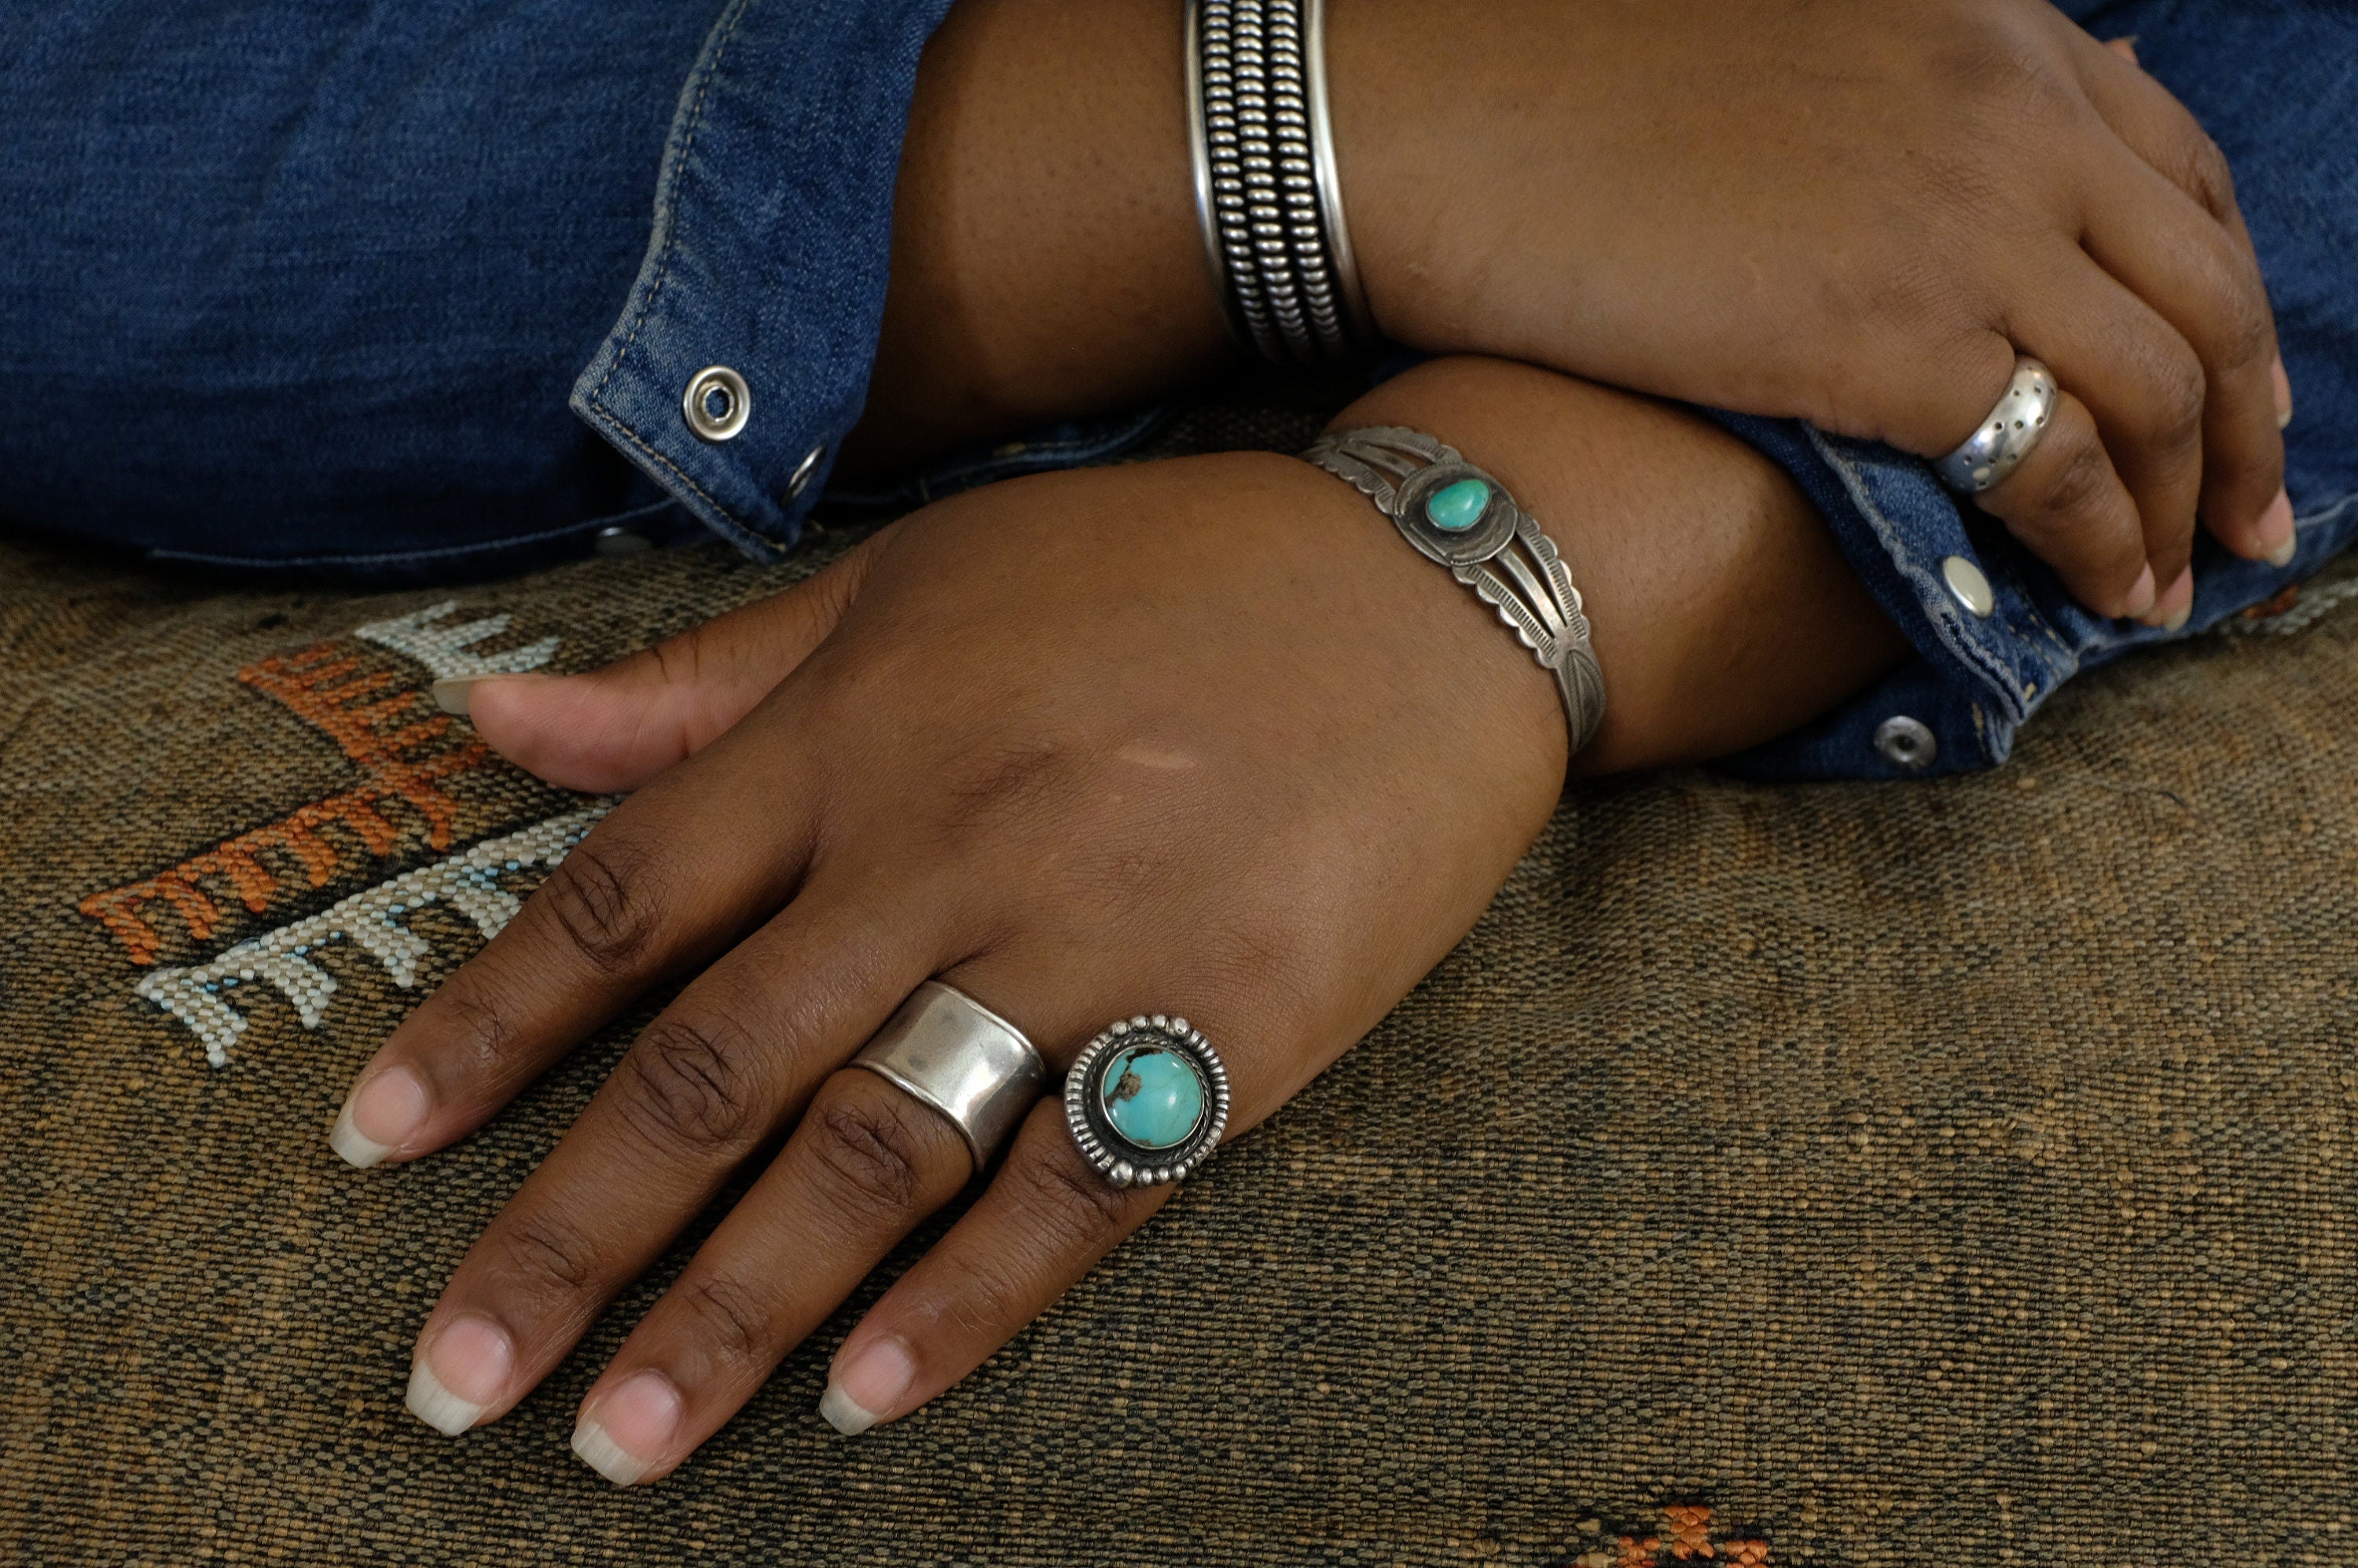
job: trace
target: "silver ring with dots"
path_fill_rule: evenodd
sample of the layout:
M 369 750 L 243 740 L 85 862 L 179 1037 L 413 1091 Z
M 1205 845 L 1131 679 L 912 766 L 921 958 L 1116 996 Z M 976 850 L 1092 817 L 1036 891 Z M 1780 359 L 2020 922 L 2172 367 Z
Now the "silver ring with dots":
M 1975 496 L 2001 483 L 2036 448 L 2051 421 L 2060 388 L 2045 364 L 2028 356 L 2017 356 L 2014 373 L 2002 395 L 1971 437 L 1933 465 L 1936 475 L 1952 492 Z

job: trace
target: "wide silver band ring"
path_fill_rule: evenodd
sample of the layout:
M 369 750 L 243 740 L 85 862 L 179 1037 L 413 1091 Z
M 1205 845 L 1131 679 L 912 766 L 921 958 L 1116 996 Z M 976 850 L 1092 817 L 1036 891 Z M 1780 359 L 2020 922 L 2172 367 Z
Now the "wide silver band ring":
M 877 1033 L 852 1059 L 852 1064 L 876 1073 L 949 1119 L 968 1145 L 978 1175 L 1045 1091 L 1048 1075 L 1043 1058 L 1022 1031 L 952 986 L 931 979 L 915 989 Z
M 1936 476 L 1952 492 L 1975 496 L 2001 483 L 2036 448 L 2051 421 L 2060 389 L 2046 365 L 2028 356 L 2017 356 L 2014 373 L 2004 393 L 1971 437 L 1933 465 Z

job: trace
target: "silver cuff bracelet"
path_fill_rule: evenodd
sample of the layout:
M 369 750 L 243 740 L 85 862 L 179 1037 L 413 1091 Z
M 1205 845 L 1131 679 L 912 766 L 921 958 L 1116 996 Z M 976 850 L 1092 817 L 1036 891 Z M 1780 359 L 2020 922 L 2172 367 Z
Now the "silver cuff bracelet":
M 1605 692 L 1582 600 L 1553 544 L 1497 480 L 1438 439 L 1407 428 L 1385 427 L 1329 433 L 1302 454 L 1303 460 L 1338 476 L 1369 497 L 1421 554 L 1444 566 L 1487 603 L 1558 682 L 1570 730 L 1572 753 L 1585 746 L 1604 715 Z
M 1230 325 L 1239 339 L 1274 362 L 1306 365 L 1356 359 L 1375 339 L 1343 216 L 1328 110 L 1324 56 L 1325 0 L 1188 0 L 1185 9 L 1185 55 L 1190 140 L 1198 221 Z

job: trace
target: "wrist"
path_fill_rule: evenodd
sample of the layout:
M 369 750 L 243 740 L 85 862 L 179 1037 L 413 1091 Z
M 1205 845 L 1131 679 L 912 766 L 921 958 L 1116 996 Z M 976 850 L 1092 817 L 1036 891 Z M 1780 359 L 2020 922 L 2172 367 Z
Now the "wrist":
M 1565 710 L 1556 681 L 1488 606 L 1444 568 L 1419 553 L 1370 499 L 1335 473 L 1298 458 L 1250 452 L 1202 460 L 1234 465 L 1217 505 L 1272 521 L 1267 527 L 1284 535 L 1265 545 L 1272 571 L 1299 577 L 1314 570 L 1338 576 L 1351 617 L 1377 630 L 1385 655 L 1402 661 L 1403 669 L 1367 668 L 1368 684 L 1393 688 L 1410 681 L 1439 681 L 1480 724 L 1489 774 L 1499 779 L 1504 796 L 1545 813 L 1561 791 L 1570 746 Z
M 1233 353 L 1195 222 L 1184 101 L 1179 0 L 959 0 L 923 57 L 896 193 L 891 283 L 868 410 L 845 455 L 855 470 L 896 465 L 954 444 L 1146 402 L 1213 370 Z
M 1564 106 L 1595 103 L 1595 83 L 1563 70 L 1580 51 L 1559 47 L 1535 51 L 1533 39 L 1557 40 L 1576 26 L 1594 27 L 1593 8 L 1501 0 L 1472 6 L 1431 0 L 1357 0 L 1332 7 L 1325 31 L 1329 107 L 1342 201 L 1373 324 L 1386 340 L 1431 351 L 1490 353 L 1551 363 L 1553 338 L 1536 340 L 1511 317 L 1512 281 L 1532 270 L 1535 257 L 1513 248 L 1518 206 L 1539 194 L 1537 180 L 1516 189 L 1489 185 L 1498 169 L 1588 168 L 1610 139 L 1595 114 L 1568 115 Z M 1564 213 L 1551 229 L 1604 238 L 1602 222 Z M 1598 139 L 1588 152 L 1564 143 L 1566 123 L 1596 126 Z M 1579 275 L 1580 256 L 1549 254 L 1544 267 L 1551 278 Z M 1573 183 L 1559 178 L 1545 182 L 1552 200 Z

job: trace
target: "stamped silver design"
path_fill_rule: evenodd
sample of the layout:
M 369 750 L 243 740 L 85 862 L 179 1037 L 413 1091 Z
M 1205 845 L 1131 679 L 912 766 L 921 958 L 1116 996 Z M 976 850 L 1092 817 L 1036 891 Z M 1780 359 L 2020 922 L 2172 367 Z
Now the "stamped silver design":
M 1063 1099 L 1068 1129 L 1084 1157 L 1114 1185 L 1125 1188 L 1177 1183 L 1200 1166 L 1219 1145 L 1230 1110 L 1230 1084 L 1226 1067 L 1203 1033 L 1182 1016 L 1140 1014 L 1113 1023 L 1087 1043 L 1065 1077 Z M 1101 1081 L 1130 1051 L 1143 1044 L 1174 1053 L 1193 1064 L 1204 1090 L 1202 1109 L 1188 1134 L 1168 1147 L 1151 1147 L 1130 1139 L 1115 1127 L 1108 1108 L 1108 1086 Z
M 1338 476 L 1370 498 L 1416 549 L 1451 572 L 1488 604 L 1559 686 L 1575 753 L 1590 741 L 1605 712 L 1605 693 L 1583 600 L 1554 545 L 1498 481 L 1437 438 L 1403 427 L 1378 427 L 1330 433 L 1302 453 L 1304 460 Z M 1469 480 L 1487 487 L 1487 501 L 1480 515 L 1460 528 L 1444 528 L 1427 512 L 1428 500 Z
M 2002 482 L 2035 449 L 2051 421 L 2059 389 L 2049 369 L 2036 359 L 2020 355 L 2006 388 L 1974 434 L 1933 465 L 1936 476 L 1952 492 L 1977 496 Z

